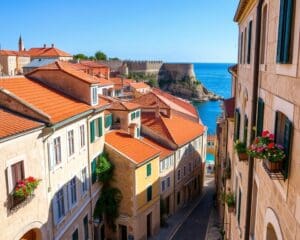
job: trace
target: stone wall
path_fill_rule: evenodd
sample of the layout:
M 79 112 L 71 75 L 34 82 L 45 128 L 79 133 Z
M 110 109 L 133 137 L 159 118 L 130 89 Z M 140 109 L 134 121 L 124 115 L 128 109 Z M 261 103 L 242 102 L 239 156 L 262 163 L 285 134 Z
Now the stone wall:
M 135 73 L 154 74 L 158 74 L 160 69 L 163 64 L 163 62 L 161 61 L 131 61 L 127 60 L 123 62 L 127 65 L 129 73 Z

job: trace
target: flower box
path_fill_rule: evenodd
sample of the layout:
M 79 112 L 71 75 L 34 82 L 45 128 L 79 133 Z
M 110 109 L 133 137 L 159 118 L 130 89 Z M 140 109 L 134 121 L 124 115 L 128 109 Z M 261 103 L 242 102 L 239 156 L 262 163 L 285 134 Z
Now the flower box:
M 264 159 L 264 163 L 265 165 L 271 173 L 273 173 L 280 172 L 280 171 L 282 168 L 282 161 L 278 161 L 274 162 L 275 161 L 269 161 L 268 159 Z
M 248 160 L 248 156 L 247 151 L 246 144 L 239 141 L 236 141 L 234 147 L 238 155 L 239 161 L 244 161 Z
M 238 156 L 240 161 L 244 161 L 248 160 L 248 154 L 245 152 L 241 153 L 238 153 Z
M 234 206 L 230 206 L 230 208 L 228 205 L 228 211 L 229 213 L 233 213 L 235 211 L 235 207 Z

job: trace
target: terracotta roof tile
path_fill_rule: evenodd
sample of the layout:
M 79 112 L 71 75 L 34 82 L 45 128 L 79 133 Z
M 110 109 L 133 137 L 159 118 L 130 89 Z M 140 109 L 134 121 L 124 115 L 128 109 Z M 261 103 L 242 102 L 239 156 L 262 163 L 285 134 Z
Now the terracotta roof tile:
M 117 101 L 113 102 L 109 109 L 114 110 L 129 111 L 134 110 L 140 108 L 140 105 L 130 102 L 120 101 Z
M 157 148 L 160 152 L 160 160 L 164 159 L 165 158 L 175 152 L 163 146 L 151 139 L 147 137 L 145 137 L 141 140 L 144 142 L 152 146 L 152 147 Z
M 122 81 L 125 86 L 127 85 L 131 85 L 129 84 L 135 82 L 131 79 L 129 79 L 123 78 L 123 82 L 121 77 L 112 77 L 114 78 L 110 78 L 110 81 L 114 82 L 117 86 L 118 84 L 122 85 Z
M 143 162 L 155 157 L 155 156 L 159 154 L 160 152 L 159 150 L 140 140 L 135 138 L 133 138 L 126 132 L 122 130 L 116 130 L 110 132 L 106 134 L 105 138 L 106 144 L 113 146 L 116 149 L 120 152 L 128 157 L 132 160 L 137 164 L 143 163 Z
M 135 89 L 140 89 L 149 88 L 151 87 L 147 84 L 143 82 L 132 82 L 134 83 L 130 83 L 130 86 Z
M 22 99 L 26 102 L 32 105 L 50 116 L 51 122 L 55 123 L 71 117 L 83 112 L 90 110 L 92 107 L 75 99 L 74 99 L 46 86 L 39 82 L 34 81 L 24 77 L 17 77 L 13 78 L 6 78 L 0 79 L 0 86 Z
M 161 113 L 157 118 L 154 113 L 142 113 L 142 124 L 148 127 L 158 134 L 162 136 L 166 136 L 169 140 L 176 144 L 180 146 L 185 144 L 199 136 L 203 134 L 205 130 L 204 126 L 200 124 L 180 116 L 174 115 L 170 118 L 162 116 Z
M 0 107 L 0 139 L 30 130 L 41 126 L 44 124 L 29 119 L 25 117 L 19 115 L 15 113 L 9 111 Z
M 27 51 L 26 52 L 32 57 L 73 57 L 70 54 L 63 51 L 59 49 L 54 47 L 49 48 L 45 48 L 44 47 L 40 48 L 32 48 Z
M 28 53 L 25 51 L 21 51 L 5 50 L 0 50 L 0 55 L 5 56 L 24 56 L 29 57 Z

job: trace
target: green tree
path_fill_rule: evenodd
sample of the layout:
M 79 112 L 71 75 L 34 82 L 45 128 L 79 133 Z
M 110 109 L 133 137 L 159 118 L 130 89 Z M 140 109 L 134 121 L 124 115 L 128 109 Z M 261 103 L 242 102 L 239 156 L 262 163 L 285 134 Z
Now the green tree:
M 75 59 L 84 60 L 88 59 L 88 56 L 84 55 L 86 54 L 79 53 L 75 55 L 74 56 Z
M 107 55 L 104 53 L 100 51 L 97 51 L 95 54 L 95 58 L 98 60 L 107 60 Z

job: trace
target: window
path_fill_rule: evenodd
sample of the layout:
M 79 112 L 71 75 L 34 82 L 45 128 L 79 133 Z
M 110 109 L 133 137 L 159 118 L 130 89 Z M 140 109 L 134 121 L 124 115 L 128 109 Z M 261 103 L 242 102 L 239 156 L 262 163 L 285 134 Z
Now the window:
M 74 153 L 74 130 L 70 130 L 69 132 L 68 130 L 68 152 L 69 156 L 73 155 Z
M 278 29 L 277 55 L 276 60 L 277 63 L 285 64 L 290 63 L 292 59 L 291 52 L 292 34 L 293 18 L 294 0 L 280 0 L 279 24 Z
M 257 118 L 256 129 L 257 133 L 256 134 L 257 136 L 261 136 L 263 129 L 264 113 L 264 103 L 262 99 L 260 98 L 259 97 L 258 102 Z
M 60 163 L 61 161 L 61 141 L 60 137 L 56 137 L 54 140 L 54 155 L 55 163 L 56 165 Z
M 92 105 L 94 105 L 98 104 L 98 98 L 97 87 L 93 87 L 92 90 Z
M 248 118 L 246 114 L 244 116 L 244 134 L 243 138 L 244 136 L 243 142 L 247 145 L 248 130 Z
M 183 169 L 183 176 L 187 175 L 186 174 L 186 166 L 184 166 Z
M 180 168 L 177 172 L 177 180 L 179 181 L 181 177 L 181 175 Z
M 244 38 L 243 40 L 244 35 L 243 37 L 243 32 L 241 32 L 240 39 L 240 50 L 239 63 L 242 64 L 243 62 L 243 44 Z
M 91 164 L 92 179 L 92 184 L 94 184 L 96 182 L 97 178 L 96 168 L 97 162 L 97 158 L 93 159 L 93 160 Z
M 152 199 L 152 186 L 149 186 L 147 189 L 147 201 L 151 201 Z
M 24 162 L 22 161 L 16 163 L 11 166 L 12 182 L 12 186 L 14 189 L 18 181 L 23 180 L 25 176 L 24 175 Z
M 162 192 L 165 191 L 165 183 L 164 179 L 161 183 L 162 187 Z
M 101 137 L 103 135 L 102 122 L 102 117 L 95 119 L 94 120 L 90 122 L 90 139 L 92 144 L 95 141 L 96 137 L 97 135 L 97 137 Z
M 247 63 L 246 62 L 246 55 L 247 57 L 246 50 L 247 36 L 247 29 L 246 27 L 244 31 L 244 35 L 243 50 L 243 64 Z
M 89 238 L 88 223 L 88 215 L 86 215 L 83 220 L 83 224 L 84 236 L 84 240 L 88 240 Z
M 88 189 L 88 184 L 87 171 L 86 166 L 82 171 L 82 193 L 85 193 Z
M 267 15 L 267 5 L 265 5 L 262 10 L 262 14 L 261 31 L 261 40 L 260 57 L 260 64 L 264 64 L 265 63 L 265 59 L 266 43 L 266 37 Z
M 80 128 L 80 146 L 81 148 L 85 146 L 85 130 L 84 125 L 81 125 Z
M 77 229 L 73 232 L 72 236 L 72 240 L 78 240 L 79 238 L 78 233 L 78 229 Z
M 193 172 L 192 171 L 192 163 L 190 161 L 189 166 L 189 173 Z
M 137 128 L 137 137 L 140 138 L 140 128 Z
M 65 216 L 65 212 L 64 197 L 64 189 L 62 188 L 56 193 L 55 198 L 54 207 L 54 211 L 55 221 L 56 223 Z
M 151 163 L 149 163 L 150 164 L 147 164 L 146 169 L 147 173 L 146 171 L 147 177 L 151 175 Z
M 134 120 L 135 118 L 135 112 L 132 112 L 131 115 L 131 120 Z
M 112 114 L 108 114 L 110 115 L 105 116 L 105 128 L 107 128 L 111 126 L 112 124 Z
M 77 202 L 77 198 L 76 183 L 76 177 L 74 177 L 74 179 L 73 177 L 69 183 L 69 196 L 70 206 L 72 206 Z
M 181 199 L 180 192 L 181 191 L 177 192 L 177 205 L 179 205 L 181 200 L 180 197 Z
M 292 136 L 292 132 L 293 128 L 292 123 L 284 114 L 278 111 L 276 112 L 275 125 L 275 140 L 276 144 L 281 144 L 284 148 L 285 153 L 286 157 L 283 161 L 283 167 L 282 172 L 285 178 L 285 180 L 288 176 L 290 157 L 290 152 Z
M 241 190 L 239 187 L 239 192 L 237 209 L 237 217 L 238 223 L 240 226 L 240 222 L 241 210 L 241 201 L 242 195 Z
M 247 50 L 247 64 L 250 64 L 251 60 L 251 52 L 252 36 L 252 21 L 250 21 L 248 27 L 248 35 Z
M 236 109 L 235 112 L 235 129 L 234 134 L 235 132 L 234 137 L 234 139 L 235 141 L 239 139 L 240 131 L 240 114 L 239 109 Z
M 139 118 L 140 116 L 140 110 L 137 110 L 136 113 L 136 118 Z
M 167 186 L 169 189 L 170 185 L 170 177 L 168 177 L 167 180 Z

